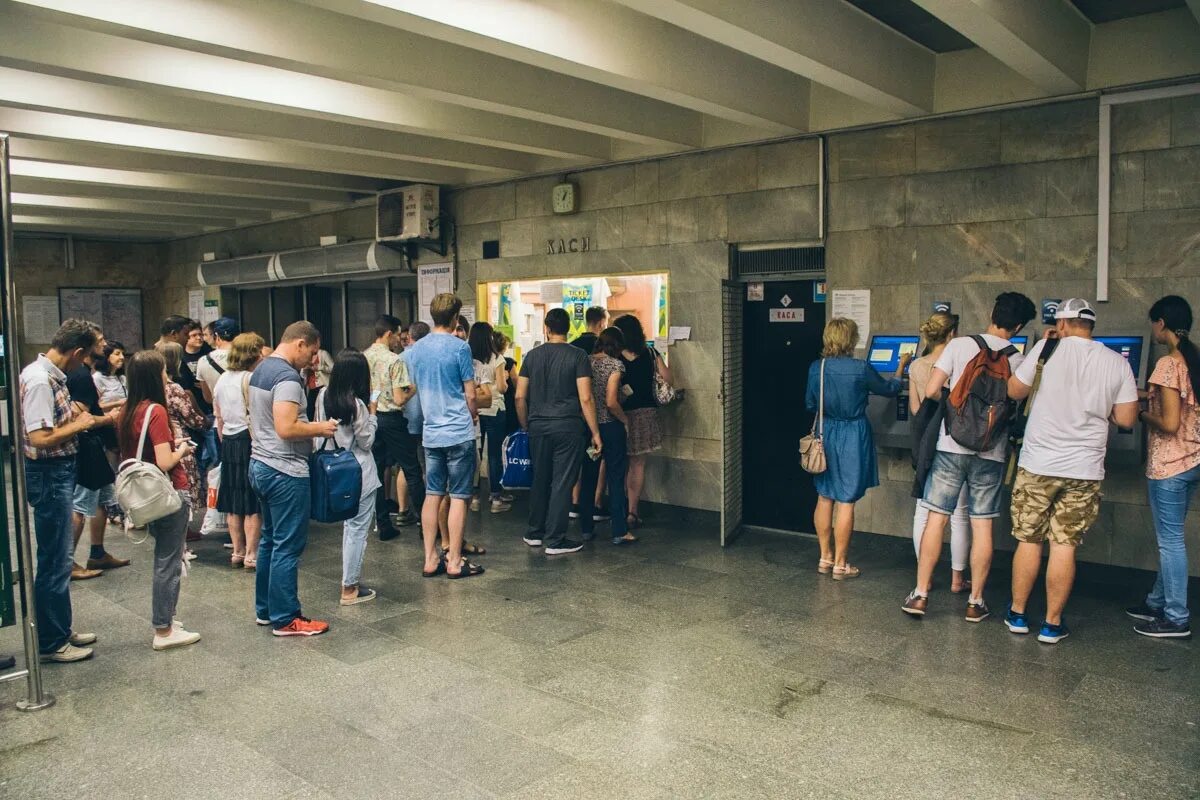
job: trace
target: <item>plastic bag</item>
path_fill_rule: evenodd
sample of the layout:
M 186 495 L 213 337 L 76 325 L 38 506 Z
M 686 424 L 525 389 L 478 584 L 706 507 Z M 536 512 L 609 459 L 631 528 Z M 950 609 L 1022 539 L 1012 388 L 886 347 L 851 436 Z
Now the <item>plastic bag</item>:
M 207 476 L 207 494 L 206 507 L 214 510 L 217 506 L 217 501 L 220 485 L 220 477 L 221 471 L 219 465 L 209 470 Z
M 207 477 L 208 485 L 207 504 L 207 510 L 202 523 L 200 532 L 203 536 L 228 534 L 228 526 L 225 513 L 216 510 L 217 499 L 220 485 L 220 466 L 218 465 L 209 470 Z
M 503 469 L 501 481 L 502 486 L 507 489 L 529 489 L 532 484 L 532 465 L 529 447 L 528 435 L 525 431 L 519 430 L 506 437 L 503 444 Z

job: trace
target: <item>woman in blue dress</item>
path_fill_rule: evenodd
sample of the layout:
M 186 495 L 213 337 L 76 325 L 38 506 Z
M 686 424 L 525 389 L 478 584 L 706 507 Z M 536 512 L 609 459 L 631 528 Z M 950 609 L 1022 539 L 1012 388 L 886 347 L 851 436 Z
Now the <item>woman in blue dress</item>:
M 847 562 L 847 553 L 853 528 L 854 504 L 864 496 L 867 489 L 878 485 L 877 458 L 870 425 L 865 415 L 869 394 L 896 397 L 901 390 L 903 373 L 912 355 L 902 355 L 895 377 L 885 380 L 868 362 L 852 357 L 859 338 L 856 322 L 835 317 L 827 323 L 823 335 L 823 357 L 810 366 L 806 395 L 806 407 L 815 414 L 819 404 L 822 364 L 824 368 L 824 415 L 823 438 L 827 467 L 823 473 L 814 475 L 815 487 L 819 497 L 813 517 L 821 552 L 817 572 L 832 575 L 834 581 L 857 577 L 861 571 Z

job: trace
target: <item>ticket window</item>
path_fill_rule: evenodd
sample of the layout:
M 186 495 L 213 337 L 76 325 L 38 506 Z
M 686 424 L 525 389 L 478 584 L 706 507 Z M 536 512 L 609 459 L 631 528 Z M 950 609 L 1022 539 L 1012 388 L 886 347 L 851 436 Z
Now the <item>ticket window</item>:
M 576 338 L 586 330 L 585 312 L 590 306 L 602 306 L 608 310 L 610 321 L 628 313 L 639 319 L 648 339 L 665 339 L 668 332 L 668 275 L 663 273 L 625 275 L 618 277 L 580 277 L 488 283 L 482 288 L 480 301 L 486 303 L 488 321 L 508 335 L 514 343 L 515 357 L 544 342 L 543 319 L 550 308 L 565 308 L 572 320 L 568 340 Z

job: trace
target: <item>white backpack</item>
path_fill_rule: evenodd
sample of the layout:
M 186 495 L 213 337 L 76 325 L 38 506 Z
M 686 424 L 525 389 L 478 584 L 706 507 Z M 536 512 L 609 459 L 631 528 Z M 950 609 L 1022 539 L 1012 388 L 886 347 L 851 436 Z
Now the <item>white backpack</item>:
M 125 513 L 127 524 L 133 527 L 141 527 L 177 512 L 182 507 L 182 500 L 178 492 L 173 486 L 169 477 L 154 463 L 141 460 L 152 412 L 156 404 L 151 403 L 147 408 L 135 456 L 122 462 L 119 466 L 115 482 L 115 488 L 118 503 Z

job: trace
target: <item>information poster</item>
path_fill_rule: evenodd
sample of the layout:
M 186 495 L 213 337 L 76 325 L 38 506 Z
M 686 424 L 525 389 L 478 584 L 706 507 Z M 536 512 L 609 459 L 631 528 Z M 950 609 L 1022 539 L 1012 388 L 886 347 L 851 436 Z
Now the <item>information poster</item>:
M 429 309 L 432 299 L 439 294 L 452 292 L 454 283 L 454 266 L 452 262 L 418 265 L 417 270 L 418 294 L 418 318 L 431 325 L 433 324 Z
M 188 295 L 188 315 L 191 319 L 198 320 L 202 320 L 204 306 L 205 304 L 205 292 L 202 288 L 197 290 L 189 290 Z
M 592 304 L 592 286 L 590 282 L 584 283 L 562 282 L 562 306 L 568 313 L 570 320 L 570 328 L 568 334 L 568 341 L 573 340 L 587 331 L 586 318 L 586 311 Z
M 502 283 L 499 288 L 497 326 L 511 328 L 513 324 L 512 311 L 512 283 Z M 511 332 L 509 335 L 511 340 Z
M 859 341 L 859 348 L 865 348 L 870 338 L 871 291 L 867 289 L 857 290 L 833 290 L 830 318 L 845 318 L 853 320 L 858 325 Z
M 215 300 L 205 300 L 202 309 L 201 316 L 197 318 L 205 325 L 216 321 L 220 316 L 219 301 Z
M 23 338 L 25 344 L 45 344 L 51 342 L 60 325 L 59 302 L 57 297 L 51 296 L 25 295 L 22 300 Z
M 119 341 L 129 350 L 140 350 L 143 346 L 142 294 L 140 289 L 122 288 L 61 288 L 59 292 L 59 308 L 62 319 L 80 318 L 92 321 L 99 325 L 108 341 Z

